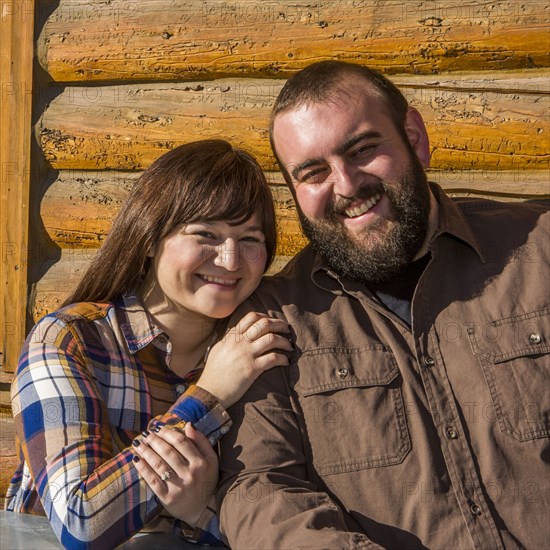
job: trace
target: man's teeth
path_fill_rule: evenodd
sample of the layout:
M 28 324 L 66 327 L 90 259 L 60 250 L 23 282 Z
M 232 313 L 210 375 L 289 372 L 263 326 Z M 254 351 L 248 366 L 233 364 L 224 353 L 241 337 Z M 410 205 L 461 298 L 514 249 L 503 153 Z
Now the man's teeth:
M 350 208 L 345 210 L 345 214 L 350 218 L 357 217 L 363 214 L 372 208 L 380 199 L 380 194 L 376 194 L 368 200 L 361 205 L 357 207 Z
M 213 283 L 225 285 L 229 286 L 234 285 L 237 281 L 239 279 L 224 279 L 205 275 L 201 275 L 201 276 L 205 281 Z

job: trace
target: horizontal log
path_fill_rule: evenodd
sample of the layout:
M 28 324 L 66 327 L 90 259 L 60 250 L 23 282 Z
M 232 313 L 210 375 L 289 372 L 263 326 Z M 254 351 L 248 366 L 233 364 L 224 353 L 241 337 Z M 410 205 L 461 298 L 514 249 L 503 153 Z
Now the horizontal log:
M 248 0 L 190 0 L 183 2 L 160 0 L 137 2 L 126 0 L 60 0 L 57 8 L 50 15 L 47 1 L 41 17 L 46 20 L 38 42 L 39 58 L 44 69 L 57 81 L 194 79 L 244 75 L 286 77 L 313 61 L 336 58 L 369 64 L 390 73 L 432 74 L 443 71 L 492 70 L 544 67 L 549 65 L 548 27 L 550 8 L 545 0 L 509 1 L 450 0 L 428 1 L 392 0 L 381 2 L 377 0 L 307 0 L 252 2 Z
M 63 171 L 47 190 L 41 203 L 41 212 L 42 222 L 51 240 L 62 247 L 77 248 L 98 248 L 111 228 L 112 222 L 129 190 L 140 174 L 107 171 L 99 172 L 85 172 Z M 278 255 L 294 254 L 297 247 L 303 246 L 304 242 L 297 219 L 293 200 L 289 190 L 283 183 L 282 176 L 278 173 L 269 175 L 269 180 L 275 184 L 271 186 L 279 226 L 278 247 Z
M 32 297 L 32 314 L 35 322 L 45 315 L 59 308 L 72 291 L 87 269 L 96 253 L 97 249 L 63 249 L 58 261 L 50 265 L 43 276 L 37 284 Z M 275 273 L 281 270 L 292 256 L 277 255 L 267 273 Z
M 468 173 L 430 172 L 430 180 L 436 181 L 452 196 L 477 196 L 510 201 L 532 199 L 546 199 L 550 197 L 549 172 L 472 172 Z M 56 309 L 60 306 L 82 276 L 97 252 L 96 248 L 61 248 L 59 261 L 52 261 L 42 269 L 45 273 L 35 286 L 35 291 L 31 300 L 33 316 L 35 320 Z M 278 206 L 278 214 L 280 223 L 278 253 L 268 273 L 277 273 L 307 242 L 301 233 L 290 193 L 284 186 L 278 184 L 281 180 L 280 174 L 269 174 L 275 199 Z M 98 242 L 103 235 L 98 228 L 98 236 L 94 242 Z M 53 186 L 61 186 L 61 177 Z M 43 202 L 50 201 L 47 194 Z M 78 244 L 82 245 L 83 241 L 77 239 Z M 97 187 L 103 187 L 102 182 Z M 60 190 L 58 197 L 63 194 Z M 61 245 L 70 243 L 57 243 Z
M 46 192 L 41 203 L 42 222 L 51 240 L 63 248 L 98 248 L 110 230 L 112 222 L 128 191 L 139 175 L 124 172 L 98 171 L 83 172 L 62 171 Z M 451 194 L 465 194 L 489 196 L 508 200 L 541 198 L 550 197 L 550 171 L 523 170 L 519 171 L 497 171 L 429 172 L 430 179 L 439 183 Z M 298 222 L 293 199 L 279 172 L 267 173 L 274 197 L 279 227 L 278 254 L 291 255 L 304 244 Z
M 42 222 L 51 240 L 63 247 L 73 247 L 96 248 L 100 246 L 111 227 L 114 218 L 118 212 L 122 203 L 139 174 L 135 173 L 105 171 L 101 172 L 86 172 L 64 171 L 59 173 L 57 178 L 47 189 L 40 204 L 40 211 Z
M 267 125 L 271 106 L 284 81 L 278 80 L 222 79 L 212 82 L 196 82 L 192 84 L 140 84 L 100 87 L 68 87 L 49 104 L 36 129 L 46 159 L 57 169 L 91 169 L 136 170 L 143 169 L 164 152 L 182 143 L 200 139 L 222 137 L 252 152 L 267 171 L 277 168 L 269 147 Z M 426 122 L 431 141 L 432 167 L 441 170 L 490 169 L 505 170 L 549 168 L 550 158 L 550 121 L 548 115 L 550 88 L 547 71 L 519 71 L 506 73 L 473 73 L 432 77 L 401 76 L 392 78 L 403 90 L 412 105 L 419 109 Z

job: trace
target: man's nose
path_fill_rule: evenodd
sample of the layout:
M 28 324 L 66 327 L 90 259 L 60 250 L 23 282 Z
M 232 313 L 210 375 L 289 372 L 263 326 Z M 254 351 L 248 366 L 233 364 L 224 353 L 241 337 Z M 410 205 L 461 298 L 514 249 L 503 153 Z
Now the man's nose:
M 352 166 L 346 162 L 340 162 L 332 166 L 331 178 L 333 178 L 333 190 L 335 195 L 337 195 L 348 198 L 354 197 L 361 186 L 361 174 L 357 167 Z
M 240 267 L 240 252 L 238 242 L 232 238 L 228 238 L 216 247 L 216 255 L 214 259 L 214 264 L 227 270 L 228 271 L 237 271 Z

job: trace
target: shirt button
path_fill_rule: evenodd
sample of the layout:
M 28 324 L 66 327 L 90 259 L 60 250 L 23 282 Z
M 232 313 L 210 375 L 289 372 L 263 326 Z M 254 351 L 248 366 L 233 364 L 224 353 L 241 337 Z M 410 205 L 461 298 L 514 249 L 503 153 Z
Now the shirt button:
M 186 386 L 182 384 L 178 384 L 176 387 L 176 393 L 179 395 L 183 394 L 186 390 Z
M 533 333 L 529 336 L 529 342 L 532 344 L 538 344 L 540 343 L 542 339 L 540 335 L 541 334 Z
M 431 356 L 429 355 L 424 358 L 424 362 L 425 366 L 430 367 L 434 366 L 435 364 L 435 359 Z
M 337 375 L 341 378 L 343 379 L 346 378 L 349 373 L 349 370 L 345 367 L 340 367 L 337 371 Z
M 227 426 L 222 426 L 220 431 L 221 431 L 222 434 L 225 434 L 229 431 L 229 427 Z
M 470 512 L 475 516 L 480 516 L 482 512 L 480 507 L 476 504 L 474 503 L 470 505 Z
M 457 439 L 458 437 L 458 433 L 456 429 L 452 427 L 448 427 L 447 429 L 446 427 L 446 434 L 449 439 Z

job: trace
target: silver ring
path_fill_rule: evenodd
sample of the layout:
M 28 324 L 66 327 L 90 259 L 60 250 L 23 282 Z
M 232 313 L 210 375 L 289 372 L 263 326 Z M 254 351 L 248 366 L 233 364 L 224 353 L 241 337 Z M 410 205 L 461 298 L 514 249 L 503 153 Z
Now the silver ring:
M 167 471 L 160 475 L 160 479 L 163 481 L 166 481 L 170 479 L 171 473 L 168 469 Z

